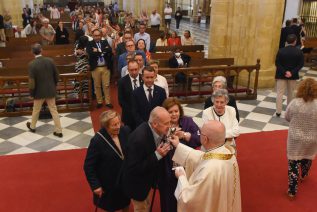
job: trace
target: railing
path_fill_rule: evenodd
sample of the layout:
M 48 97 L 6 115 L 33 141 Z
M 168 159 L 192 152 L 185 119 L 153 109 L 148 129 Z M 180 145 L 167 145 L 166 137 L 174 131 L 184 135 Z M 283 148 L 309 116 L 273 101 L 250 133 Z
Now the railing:
M 180 68 L 178 69 L 162 68 L 158 71 L 161 75 L 165 76 L 169 84 L 170 96 L 175 96 L 180 97 L 180 100 L 185 103 L 196 102 L 202 102 L 206 97 L 206 95 L 211 95 L 211 84 L 214 77 L 221 75 L 226 77 L 228 82 L 228 91 L 234 95 L 236 99 L 244 99 L 253 100 L 257 98 L 257 94 L 258 82 L 260 66 L 260 59 L 258 59 L 256 65 L 244 66 L 222 66 L 202 67 Z M 179 72 L 183 72 L 186 76 L 187 80 L 186 80 L 185 84 L 175 83 L 175 75 Z
M 91 88 L 91 82 L 89 73 L 86 74 L 69 73 L 65 74 L 61 74 L 60 79 L 57 86 L 57 93 L 56 102 L 57 108 L 59 112 L 67 112 L 84 111 L 91 110 L 92 103 Z M 28 76 L 6 76 L 4 77 L 0 77 L 0 116 L 13 116 L 30 115 L 32 112 L 33 100 L 30 96 L 28 85 Z M 75 81 L 79 83 L 79 87 L 82 87 L 84 81 L 88 83 L 88 93 L 83 93 L 81 89 L 79 89 L 79 93 L 74 92 L 74 83 Z

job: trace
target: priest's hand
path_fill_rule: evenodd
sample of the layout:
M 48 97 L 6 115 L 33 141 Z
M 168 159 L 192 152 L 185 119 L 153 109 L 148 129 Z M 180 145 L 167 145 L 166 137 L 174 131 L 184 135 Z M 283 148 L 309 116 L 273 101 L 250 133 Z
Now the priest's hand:
M 96 189 L 92 192 L 95 194 L 100 198 L 104 192 L 103 191 L 102 187 L 100 187 Z
M 175 135 L 171 136 L 168 140 L 176 149 L 177 147 L 177 146 L 179 143 L 179 137 Z
M 181 176 L 186 176 L 185 171 L 183 167 L 176 167 L 175 170 L 175 174 L 176 178 L 179 178 Z

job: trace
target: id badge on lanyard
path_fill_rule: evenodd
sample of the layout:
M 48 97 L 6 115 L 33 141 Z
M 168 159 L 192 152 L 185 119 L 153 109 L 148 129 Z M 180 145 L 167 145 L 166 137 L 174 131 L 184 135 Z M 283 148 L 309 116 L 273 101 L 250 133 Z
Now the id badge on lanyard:
M 103 52 L 99 58 L 98 57 L 98 61 L 97 61 L 99 66 L 105 65 L 105 61 L 103 56 L 104 56 Z M 101 49 L 101 44 L 100 43 L 96 43 L 98 50 L 98 52 L 102 52 Z

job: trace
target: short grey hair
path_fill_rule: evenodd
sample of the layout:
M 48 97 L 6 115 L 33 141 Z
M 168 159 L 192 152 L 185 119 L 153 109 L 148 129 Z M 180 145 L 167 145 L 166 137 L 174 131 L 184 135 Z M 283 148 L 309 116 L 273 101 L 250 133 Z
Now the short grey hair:
M 100 125 L 105 128 L 109 127 L 110 121 L 115 118 L 118 117 L 120 118 L 118 119 L 121 119 L 120 114 L 113 110 L 107 110 L 109 111 L 105 111 L 100 115 L 99 122 L 100 120 Z
M 227 88 L 227 81 L 225 77 L 221 76 L 218 76 L 214 77 L 214 78 L 212 82 L 212 87 L 214 87 L 214 84 L 217 82 L 221 82 L 222 84 L 222 86 L 224 89 Z
M 219 89 L 215 91 L 214 91 L 211 97 L 212 102 L 214 103 L 215 98 L 220 97 L 225 97 L 226 103 L 226 105 L 229 101 L 229 97 L 228 92 L 226 89 Z
M 42 50 L 42 48 L 41 44 L 37 43 L 36 43 L 34 44 L 33 44 L 31 48 L 32 52 L 34 55 L 38 55 L 41 54 Z
M 155 107 L 152 111 L 151 111 L 149 119 L 149 121 L 147 122 L 152 123 L 159 122 L 161 118 L 160 117 L 160 113 L 161 115 L 162 111 L 166 111 L 167 112 L 165 108 L 160 106 Z

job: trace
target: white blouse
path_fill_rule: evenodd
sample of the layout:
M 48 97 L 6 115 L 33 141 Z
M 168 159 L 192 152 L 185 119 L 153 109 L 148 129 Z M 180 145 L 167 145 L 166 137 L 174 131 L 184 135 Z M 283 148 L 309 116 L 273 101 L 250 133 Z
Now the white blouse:
M 214 107 L 209 107 L 203 111 L 202 118 L 204 122 L 204 123 L 210 120 L 215 120 L 219 121 L 224 124 L 224 125 L 226 129 L 226 138 L 232 138 L 237 137 L 241 134 L 240 133 L 238 122 L 236 118 L 236 112 L 234 108 L 230 106 L 226 105 L 225 108 L 225 112 L 222 116 L 218 116 L 215 112 L 213 108 Z

